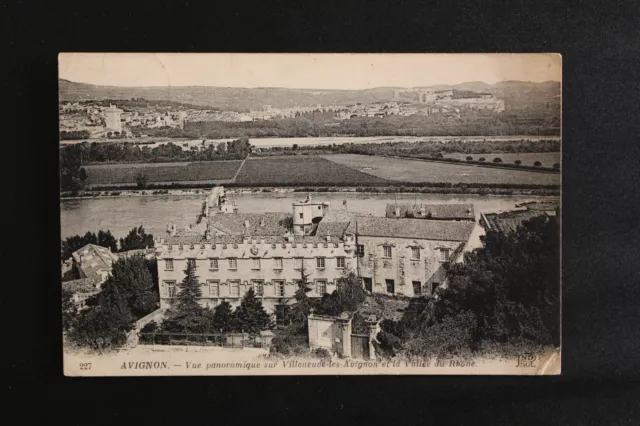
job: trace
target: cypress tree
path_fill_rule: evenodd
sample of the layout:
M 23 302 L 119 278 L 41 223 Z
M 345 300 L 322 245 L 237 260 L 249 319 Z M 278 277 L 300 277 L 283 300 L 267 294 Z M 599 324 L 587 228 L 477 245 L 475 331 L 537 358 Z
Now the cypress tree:
M 206 332 L 209 328 L 207 322 L 208 315 L 207 309 L 202 307 L 198 302 L 202 295 L 199 283 L 195 274 L 195 266 L 188 264 L 185 274 L 185 278 L 178 285 L 178 291 L 176 299 L 173 305 L 167 312 L 167 317 L 163 323 L 163 329 L 169 331 L 189 333 L 201 333 Z
M 235 313 L 236 330 L 247 332 L 252 334 L 256 334 L 263 330 L 271 329 L 273 326 L 271 318 L 266 312 L 260 300 L 256 298 L 253 289 L 249 289 L 243 298 L 240 305 Z

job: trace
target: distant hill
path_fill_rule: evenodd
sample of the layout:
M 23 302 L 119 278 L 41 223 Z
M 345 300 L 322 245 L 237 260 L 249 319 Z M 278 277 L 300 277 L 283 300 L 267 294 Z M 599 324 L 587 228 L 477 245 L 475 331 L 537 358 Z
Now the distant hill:
M 134 87 L 100 86 L 59 79 L 59 98 L 63 103 L 68 101 L 143 98 L 150 101 L 168 100 L 226 110 L 244 111 L 251 109 L 260 109 L 264 105 L 271 105 L 277 108 L 334 104 L 341 105 L 390 101 L 393 97 L 394 91 L 401 87 L 383 87 L 361 90 L 338 90 L 271 88 L 239 88 L 196 86 L 168 87 Z M 452 86 L 442 85 L 423 87 L 438 90 L 446 90 L 451 89 L 493 93 L 498 99 L 504 99 L 508 110 L 515 110 L 525 108 L 536 108 L 543 104 L 548 111 L 550 103 L 555 110 L 560 104 L 560 83 L 551 81 L 540 83 L 513 81 L 505 81 L 492 85 L 482 82 L 468 82 Z

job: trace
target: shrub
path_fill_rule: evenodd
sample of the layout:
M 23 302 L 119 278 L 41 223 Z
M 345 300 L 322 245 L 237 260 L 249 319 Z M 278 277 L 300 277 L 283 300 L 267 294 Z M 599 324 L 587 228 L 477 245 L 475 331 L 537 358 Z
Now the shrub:
M 318 348 L 311 352 L 313 356 L 322 359 L 330 359 L 331 355 L 327 349 L 323 348 Z
M 309 350 L 308 344 L 303 336 L 297 336 L 290 334 L 285 334 L 283 335 L 275 336 L 271 342 L 271 350 L 275 353 L 289 356 L 294 355 L 293 356 L 307 354 Z
M 497 157 L 495 158 L 494 158 L 493 162 L 496 163 L 502 163 L 502 162 L 501 158 Z
M 534 162 L 534 166 L 537 167 L 541 167 L 542 165 L 543 164 L 539 161 L 535 161 L 537 162 Z
M 152 333 L 158 330 L 158 324 L 154 321 L 152 321 L 148 323 L 139 331 L 142 333 Z
M 515 160 L 514 164 L 518 166 L 522 164 L 522 161 L 520 160 Z
M 467 156 L 466 159 L 466 161 L 473 161 L 473 157 L 471 156 Z
M 480 157 L 478 161 L 483 162 L 486 160 L 484 157 Z

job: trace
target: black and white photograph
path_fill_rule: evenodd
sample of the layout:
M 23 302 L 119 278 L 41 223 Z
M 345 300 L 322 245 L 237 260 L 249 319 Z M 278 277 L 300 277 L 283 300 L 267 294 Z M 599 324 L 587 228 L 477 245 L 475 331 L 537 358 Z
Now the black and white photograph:
M 65 376 L 409 375 L 557 375 L 561 374 L 562 60 L 560 54 L 291 54 L 207 53 L 68 53 L 58 55 L 61 268 L 64 368 Z

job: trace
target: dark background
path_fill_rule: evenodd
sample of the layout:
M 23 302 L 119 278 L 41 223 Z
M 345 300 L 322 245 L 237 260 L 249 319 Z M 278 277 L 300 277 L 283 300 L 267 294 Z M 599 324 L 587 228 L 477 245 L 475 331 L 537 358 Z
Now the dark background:
M 640 5 L 633 1 L 537 2 L 514 1 L 507 4 L 473 0 L 456 5 L 445 1 L 419 2 L 342 2 L 333 6 L 309 1 L 296 5 L 275 1 L 256 3 L 102 1 L 11 2 L 2 8 L 4 49 L 2 92 L 17 95 L 3 98 L 3 143 L 5 183 L 4 210 L 11 214 L 2 221 L 4 278 L 0 307 L 2 314 L 2 353 L 10 356 L 2 364 L 3 406 L 16 410 L 18 424 L 45 424 L 59 419 L 65 424 L 126 424 L 166 421 L 172 424 L 295 422 L 301 424 L 318 421 L 360 423 L 373 421 L 400 424 L 456 423 L 489 424 L 640 424 L 640 328 L 638 324 L 640 309 L 639 191 L 638 98 L 640 87 Z M 59 273 L 59 216 L 57 158 L 57 55 L 59 51 L 270 52 L 557 52 L 563 55 L 563 334 L 562 377 L 361 377 L 187 378 L 65 378 L 62 374 Z

